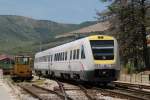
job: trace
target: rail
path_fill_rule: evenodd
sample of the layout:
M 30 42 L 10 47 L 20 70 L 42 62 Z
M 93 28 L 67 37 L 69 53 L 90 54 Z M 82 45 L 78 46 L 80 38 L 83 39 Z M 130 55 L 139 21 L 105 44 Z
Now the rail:
M 42 93 L 47 94 L 51 94 L 49 93 L 53 94 L 57 95 L 57 96 L 63 100 L 64 100 L 64 95 L 62 95 L 62 94 L 51 90 L 37 85 L 33 84 L 32 85 L 30 84 L 18 84 L 19 88 L 20 87 L 29 93 L 34 97 L 39 99 L 40 100 L 49 100 L 39 94 L 44 94 Z
M 57 84 L 58 84 L 60 89 L 64 96 L 64 99 L 67 100 L 71 100 L 73 99 L 69 97 L 65 91 L 65 88 L 64 88 L 62 83 L 57 80 L 56 79 Z
M 142 89 L 150 89 L 150 85 L 146 85 L 134 83 L 130 83 L 120 82 L 115 81 L 117 82 L 113 82 L 111 83 L 116 85 L 123 86 L 129 86 L 127 87 L 131 86 L 129 87 L 134 87 Z

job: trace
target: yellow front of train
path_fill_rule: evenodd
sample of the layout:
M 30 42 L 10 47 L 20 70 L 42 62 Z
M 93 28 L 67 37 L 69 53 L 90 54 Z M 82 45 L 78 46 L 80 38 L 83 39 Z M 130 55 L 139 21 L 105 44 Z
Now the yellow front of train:
M 31 80 L 32 78 L 32 71 L 31 66 L 32 62 L 32 58 L 28 56 L 15 56 L 15 63 L 13 69 L 12 78 L 14 81 L 21 80 L 21 81 L 26 80 Z
M 118 46 L 117 41 L 114 37 L 110 36 L 102 35 L 93 35 L 95 36 L 90 36 L 89 39 L 90 43 L 93 56 L 94 66 L 95 71 L 94 72 L 94 77 L 96 81 L 105 82 L 107 83 L 113 81 L 117 80 L 119 73 L 120 70 L 119 59 Z

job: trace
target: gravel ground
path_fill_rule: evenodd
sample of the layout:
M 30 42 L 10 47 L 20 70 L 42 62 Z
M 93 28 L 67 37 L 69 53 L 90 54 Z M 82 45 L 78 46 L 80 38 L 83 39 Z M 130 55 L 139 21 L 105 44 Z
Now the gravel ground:
M 58 86 L 57 82 L 54 81 L 49 79 L 41 78 L 41 82 L 40 80 L 38 81 L 37 82 L 38 77 L 35 76 L 34 79 L 35 83 L 38 84 L 43 87 L 53 90 L 58 88 Z M 69 96 L 75 100 L 89 100 L 87 98 L 82 91 L 75 90 L 77 91 L 66 91 L 66 92 Z M 100 93 L 97 94 L 97 99 L 100 100 L 127 100 L 125 99 L 116 98 L 108 96 L 104 96 Z M 68 84 L 66 88 L 68 87 L 69 88 L 73 87 L 76 88 L 72 85 Z M 65 88 L 65 85 L 64 86 Z
M 15 94 L 13 89 L 11 88 L 10 87 L 5 81 L 1 79 L 0 82 L 0 99 L 3 100 L 19 100 L 17 96 Z
M 2 97 L 2 100 L 36 100 L 38 99 L 34 98 L 30 95 L 24 91 L 23 92 L 21 88 L 17 86 L 12 84 L 9 79 L 6 80 L 5 78 L 5 81 L 0 81 L 0 100 Z M 38 77 L 35 76 L 32 82 L 30 82 L 46 88 L 53 90 L 58 89 L 58 85 L 57 82 L 54 81 L 49 79 L 41 78 L 41 80 L 38 80 Z M 82 91 L 75 90 L 77 91 L 66 91 L 66 92 L 69 96 L 75 100 L 88 100 L 87 98 Z M 97 95 L 97 99 L 100 100 L 124 100 L 126 99 L 112 98 L 114 97 L 104 96 L 100 93 L 97 93 L 99 94 L 95 94 Z M 69 88 L 73 86 L 68 84 L 66 88 L 68 87 Z M 5 92 L 2 91 L 6 90 L 5 91 Z M 26 83 L 25 81 L 24 83 Z M 3 93 L 5 94 L 2 94 Z

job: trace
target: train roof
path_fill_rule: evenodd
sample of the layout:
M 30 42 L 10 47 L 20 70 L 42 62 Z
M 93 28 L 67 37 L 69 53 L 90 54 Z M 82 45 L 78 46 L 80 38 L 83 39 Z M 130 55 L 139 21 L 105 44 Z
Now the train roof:
M 86 37 L 78 39 L 79 40 L 74 40 L 74 41 L 63 44 L 52 48 L 50 48 L 46 50 L 36 53 L 35 55 L 42 55 L 40 54 L 46 55 L 47 52 L 51 49 L 51 50 L 55 50 L 55 48 L 63 47 L 64 45 L 68 45 L 68 44 L 81 41 L 86 39 L 93 40 L 101 39 L 110 40 L 110 39 L 114 40 L 115 38 L 113 36 L 103 35 L 93 35 Z

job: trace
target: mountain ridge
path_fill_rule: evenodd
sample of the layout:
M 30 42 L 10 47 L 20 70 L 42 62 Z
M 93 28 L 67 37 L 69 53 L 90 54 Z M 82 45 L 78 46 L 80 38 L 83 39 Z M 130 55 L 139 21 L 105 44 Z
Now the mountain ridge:
M 37 44 L 41 42 L 44 43 L 48 42 L 54 39 L 55 36 L 60 34 L 78 29 L 84 27 L 97 23 L 95 22 L 89 22 L 91 21 L 84 22 L 80 24 L 68 24 L 56 22 L 49 20 L 39 20 L 27 17 L 14 15 L 0 15 L 0 53 L 16 53 L 20 50 L 25 51 L 23 50 L 31 47 L 35 44 Z

